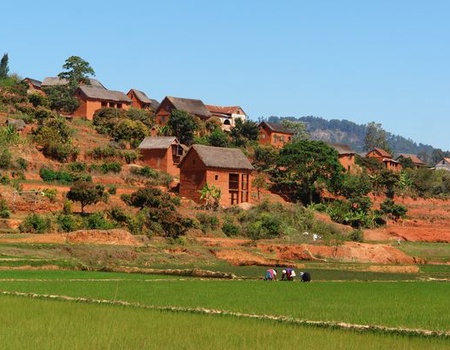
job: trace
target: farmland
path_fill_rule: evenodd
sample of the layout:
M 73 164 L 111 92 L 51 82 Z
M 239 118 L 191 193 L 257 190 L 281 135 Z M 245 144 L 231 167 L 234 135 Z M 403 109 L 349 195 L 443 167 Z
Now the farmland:
M 315 282 L 306 285 L 298 282 L 265 282 L 261 280 L 215 280 L 170 276 L 70 271 L 0 271 L 0 281 L 2 313 L 0 337 L 7 348 L 33 348 L 35 340 L 39 339 L 39 348 L 51 349 L 62 348 L 72 349 L 83 348 L 186 348 L 292 348 L 299 344 L 312 349 L 340 348 L 351 349 L 363 348 L 436 349 L 448 347 L 449 337 L 443 335 L 450 325 L 450 316 L 444 311 L 449 309 L 448 282 Z M 415 333 L 416 329 L 432 331 Z M 369 326 L 365 330 L 355 325 Z M 342 324 L 351 328 L 345 331 Z M 434 332 L 441 335 L 428 335 Z

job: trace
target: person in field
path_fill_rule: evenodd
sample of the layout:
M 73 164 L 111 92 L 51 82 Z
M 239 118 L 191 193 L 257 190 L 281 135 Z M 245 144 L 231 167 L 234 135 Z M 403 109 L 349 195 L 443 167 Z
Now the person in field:
M 311 276 L 309 272 L 300 272 L 300 278 L 301 282 L 310 282 L 311 280 Z
M 283 269 L 282 271 L 281 280 L 283 281 L 287 280 L 287 273 L 286 269 Z
M 293 281 L 295 276 L 296 276 L 295 270 L 292 268 L 286 268 L 286 269 L 282 271 L 286 272 L 284 274 L 284 280 L 282 275 L 282 280 Z
M 276 269 L 268 269 L 265 274 L 265 278 L 263 278 L 267 281 L 273 281 L 277 279 L 277 273 Z

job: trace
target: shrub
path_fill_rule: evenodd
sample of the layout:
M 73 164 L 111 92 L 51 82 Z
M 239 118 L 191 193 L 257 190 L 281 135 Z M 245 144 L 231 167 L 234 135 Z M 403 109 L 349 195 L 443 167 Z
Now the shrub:
M 203 233 L 207 233 L 208 231 L 212 231 L 216 230 L 219 226 L 219 221 L 217 217 L 213 215 L 209 215 L 204 213 L 197 213 L 196 217 L 200 224 L 200 227 Z
M 23 158 L 22 159 L 21 157 L 17 159 L 16 162 L 19 168 L 20 169 L 26 171 L 28 168 L 29 162 Z
M 51 189 L 47 188 L 42 191 L 43 196 L 49 198 L 50 202 L 54 203 L 56 201 L 57 191 L 58 193 L 57 189 Z
M 356 242 L 363 242 L 364 238 L 363 233 L 361 230 L 357 229 L 355 230 L 353 230 L 348 237 L 349 239 L 350 240 Z
M 122 169 L 120 163 L 116 162 L 112 162 L 108 163 L 104 163 L 101 165 L 101 169 L 103 174 L 106 174 L 110 172 L 115 173 L 120 173 Z
M 62 213 L 58 215 L 57 220 L 58 230 L 62 232 L 71 232 L 81 228 L 81 225 L 77 219 L 74 215 Z
M 10 218 L 10 213 L 9 208 L 5 199 L 1 199 L 0 202 L 0 218 L 2 218 L 6 219 Z
M 108 217 L 115 222 L 123 224 L 128 222 L 129 218 L 129 217 L 120 207 L 114 206 L 116 207 L 112 207 L 107 213 Z
M 10 169 L 12 166 L 12 156 L 9 150 L 7 149 L 5 149 L 1 152 L 0 157 L 0 168 L 5 169 Z
M 87 164 L 84 162 L 72 162 L 67 165 L 67 169 L 72 172 L 85 172 L 87 169 Z
M 388 198 L 382 202 L 380 206 L 381 211 L 392 218 L 396 221 L 400 218 L 404 218 L 406 215 L 407 211 L 407 207 L 401 204 L 396 204 L 392 199 Z
M 221 228 L 224 234 L 229 237 L 237 236 L 239 232 L 239 228 L 236 224 L 235 226 L 233 219 L 229 217 L 226 217 L 223 223 Z
M 50 230 L 51 226 L 51 220 L 47 217 L 42 216 L 37 214 L 29 214 L 25 219 L 20 225 L 19 228 L 20 232 L 39 233 L 44 233 Z
M 111 185 L 110 187 L 109 185 L 107 192 L 112 195 L 116 195 L 117 191 L 117 186 L 113 185 Z
M 105 218 L 104 214 L 100 212 L 96 212 L 96 213 L 91 214 L 85 218 L 85 224 L 88 229 L 99 229 L 104 230 L 111 229 L 117 227 L 115 223 L 110 221 Z
M 129 164 L 133 163 L 138 159 L 138 155 L 136 152 L 132 151 L 126 151 L 122 153 L 122 156 L 126 163 Z

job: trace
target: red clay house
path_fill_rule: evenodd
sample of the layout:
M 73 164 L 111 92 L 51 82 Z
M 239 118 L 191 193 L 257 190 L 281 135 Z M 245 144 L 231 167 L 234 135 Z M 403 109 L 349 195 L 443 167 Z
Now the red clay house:
M 386 169 L 393 171 L 400 171 L 401 169 L 401 164 L 397 161 L 393 159 L 392 160 L 392 155 L 388 152 L 380 148 L 374 148 L 366 154 L 367 159 L 368 158 L 373 158 L 383 163 Z
M 178 166 L 184 153 L 184 148 L 175 137 L 171 136 L 163 137 L 150 137 L 145 138 L 138 147 L 142 157 L 143 162 L 152 168 L 166 172 L 173 176 L 180 176 L 180 170 Z
M 414 154 L 400 154 L 395 160 L 400 162 L 403 159 L 410 159 L 411 163 L 412 161 L 413 167 L 414 169 L 418 169 L 426 166 L 426 164 L 418 158 L 418 156 Z
M 226 106 L 206 105 L 206 107 L 209 111 L 212 117 L 218 117 L 222 123 L 222 130 L 226 131 L 230 131 L 231 128 L 235 126 L 235 121 L 238 119 L 242 120 L 242 122 L 245 122 L 247 118 L 245 113 L 240 106 Z
M 159 102 L 153 99 L 148 98 L 146 94 L 143 92 L 139 90 L 134 89 L 130 89 L 127 95 L 131 100 L 132 102 L 131 106 L 135 108 L 142 109 L 152 110 L 154 111 L 158 108 L 159 104 Z
M 209 186 L 213 185 L 221 189 L 220 206 L 226 206 L 235 205 L 244 202 L 249 202 L 251 197 L 251 183 L 250 179 L 253 168 L 250 162 L 240 149 L 215 147 L 200 145 L 193 145 L 182 160 L 180 164 L 180 196 L 191 199 L 198 203 L 201 203 L 200 194 L 199 192 L 207 182 Z
M 46 94 L 42 91 L 41 86 L 42 82 L 38 80 L 27 77 L 28 78 L 23 79 L 23 82 L 27 83 L 28 87 L 27 92 L 29 94 L 37 93 L 38 94 L 44 95 Z
M 201 100 L 181 98 L 166 96 L 163 100 L 157 109 L 155 113 L 156 117 L 156 123 L 159 125 L 166 125 L 172 110 L 182 110 L 194 116 L 196 116 L 203 120 L 208 120 L 211 116 L 211 114 Z
M 339 155 L 339 161 L 344 168 L 345 168 L 347 172 L 351 172 L 354 169 L 355 165 L 355 156 L 356 152 L 353 151 L 348 145 L 340 144 L 328 144 L 332 147 L 337 150 L 337 151 Z
M 281 124 L 277 123 L 269 123 L 264 121 L 258 125 L 259 131 L 259 143 L 262 145 L 271 145 L 276 148 L 282 148 L 286 143 L 290 142 L 294 133 L 287 129 Z
M 77 117 L 84 117 L 91 121 L 95 112 L 100 109 L 108 107 L 111 108 L 124 109 L 126 110 L 130 108 L 132 101 L 123 92 L 104 89 L 89 85 L 83 85 L 78 87 L 74 94 L 79 103 L 79 108 L 72 114 Z

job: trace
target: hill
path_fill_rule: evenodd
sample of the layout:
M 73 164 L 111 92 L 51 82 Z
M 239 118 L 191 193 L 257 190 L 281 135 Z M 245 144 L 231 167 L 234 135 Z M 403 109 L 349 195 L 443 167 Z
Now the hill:
M 305 123 L 307 131 L 313 140 L 318 140 L 333 143 L 342 143 L 348 145 L 357 152 L 363 152 L 364 146 L 364 139 L 366 132 L 366 125 L 357 124 L 347 120 L 339 120 L 335 119 L 327 120 L 321 117 L 309 116 L 299 117 L 301 118 L 270 116 L 267 121 L 274 123 L 280 123 L 285 119 Z M 387 140 L 389 145 L 395 154 L 407 153 L 420 155 L 422 160 L 433 165 L 437 163 L 441 157 L 442 150 L 436 149 L 432 146 L 427 144 L 417 143 L 410 139 L 387 132 Z

